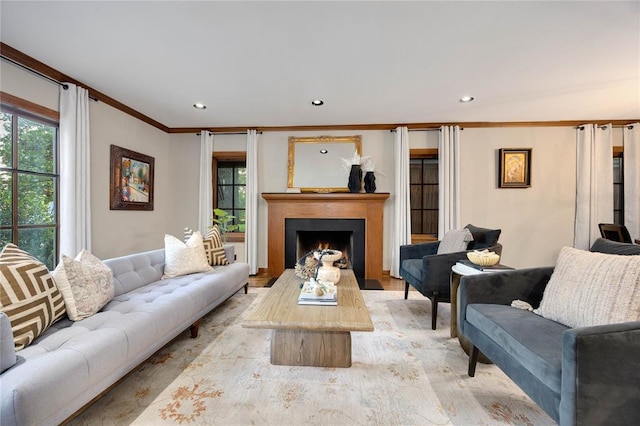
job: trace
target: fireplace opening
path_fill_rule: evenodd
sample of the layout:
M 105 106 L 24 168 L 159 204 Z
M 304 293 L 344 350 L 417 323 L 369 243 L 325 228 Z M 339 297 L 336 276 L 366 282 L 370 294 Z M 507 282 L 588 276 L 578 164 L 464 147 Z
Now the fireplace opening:
M 351 260 L 351 247 L 352 233 L 349 231 L 328 231 L 324 232 L 316 231 L 298 231 L 297 236 L 296 258 L 300 258 L 311 251 L 321 249 L 333 249 L 342 252 L 342 258 L 338 261 L 334 262 L 334 266 L 344 269 L 351 269 L 350 258 Z
M 333 265 L 343 268 L 352 269 L 360 286 L 364 287 L 365 267 L 365 219 L 317 219 L 313 218 L 297 219 L 285 219 L 285 268 L 294 268 L 297 260 L 310 251 L 320 248 L 327 248 L 339 250 L 343 253 L 343 259 Z

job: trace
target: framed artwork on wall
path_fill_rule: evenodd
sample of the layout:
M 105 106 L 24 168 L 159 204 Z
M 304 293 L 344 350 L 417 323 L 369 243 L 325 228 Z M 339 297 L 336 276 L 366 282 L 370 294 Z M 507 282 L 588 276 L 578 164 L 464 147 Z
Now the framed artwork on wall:
M 153 210 L 154 178 L 154 158 L 150 156 L 135 152 L 115 145 L 110 145 L 111 153 L 110 158 L 111 162 L 110 197 L 110 210 Z
M 532 148 L 503 148 L 499 150 L 499 188 L 526 188 L 531 187 L 531 160 Z

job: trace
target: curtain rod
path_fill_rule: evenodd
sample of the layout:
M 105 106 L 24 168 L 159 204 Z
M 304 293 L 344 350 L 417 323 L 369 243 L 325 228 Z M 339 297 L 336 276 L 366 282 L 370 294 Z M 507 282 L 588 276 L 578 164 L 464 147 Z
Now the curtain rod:
M 613 128 L 625 128 L 625 127 L 630 130 L 634 128 L 634 126 L 632 125 L 612 125 Z M 608 125 L 598 125 L 595 127 L 602 129 L 607 129 Z M 584 130 L 584 126 L 577 126 L 576 129 L 583 130 Z
M 245 135 L 248 133 L 244 132 L 219 132 L 221 133 L 213 132 L 209 131 L 210 135 Z M 255 133 L 259 134 L 263 134 L 262 130 L 258 132 Z M 197 132 L 196 135 L 199 136 L 201 135 L 201 132 Z
M 414 129 L 408 129 L 408 132 L 412 132 L 423 131 L 427 132 L 432 131 L 439 131 L 442 129 L 438 128 L 427 128 L 421 129 L 418 128 Z M 390 132 L 396 132 L 396 129 L 390 129 Z M 460 130 L 464 130 L 464 128 L 460 128 Z
M 69 88 L 68 84 L 59 81 L 53 78 L 33 69 L 22 64 L 14 60 L 3 55 L 1 55 L 0 58 L 17 66 L 22 69 L 27 71 L 39 77 L 62 87 L 66 90 Z M 98 98 L 91 96 L 88 97 L 92 100 L 98 102 Z

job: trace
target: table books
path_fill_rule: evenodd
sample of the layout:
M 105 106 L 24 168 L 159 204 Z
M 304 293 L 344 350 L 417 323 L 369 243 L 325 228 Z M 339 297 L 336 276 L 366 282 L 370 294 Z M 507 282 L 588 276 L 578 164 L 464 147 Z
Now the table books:
M 321 282 L 320 284 L 323 289 L 323 295 L 316 295 L 315 286 L 308 281 L 303 283 L 303 285 L 298 298 L 298 305 L 322 305 L 337 306 L 337 288 L 333 283 L 325 282 Z
M 499 264 L 494 265 L 490 266 L 483 266 L 475 264 L 469 260 L 463 259 L 456 263 L 464 268 L 471 268 L 475 271 L 486 272 L 498 272 L 502 271 L 513 270 L 514 268 L 505 265 Z

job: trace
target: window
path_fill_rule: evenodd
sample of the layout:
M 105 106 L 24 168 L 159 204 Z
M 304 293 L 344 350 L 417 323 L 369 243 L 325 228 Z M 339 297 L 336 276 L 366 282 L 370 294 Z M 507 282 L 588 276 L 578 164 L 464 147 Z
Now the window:
M 410 194 L 411 216 L 412 242 L 436 240 L 438 231 L 438 162 L 436 149 L 411 150 L 410 157 Z
M 623 162 L 623 152 L 621 147 L 614 147 L 613 168 L 614 198 L 614 223 L 617 224 L 624 225 L 624 185 Z
M 22 110 L 2 105 L 0 113 L 0 245 L 14 243 L 47 265 L 52 270 L 57 262 L 58 244 L 58 190 L 59 180 L 57 159 L 58 127 L 57 123 Z
M 213 204 L 214 208 L 222 209 L 235 217 L 233 224 L 239 226 L 238 232 L 230 233 L 227 236 L 227 240 L 231 242 L 240 242 L 244 241 L 246 206 L 246 152 L 214 152 L 213 157 L 213 181 L 214 197 Z

